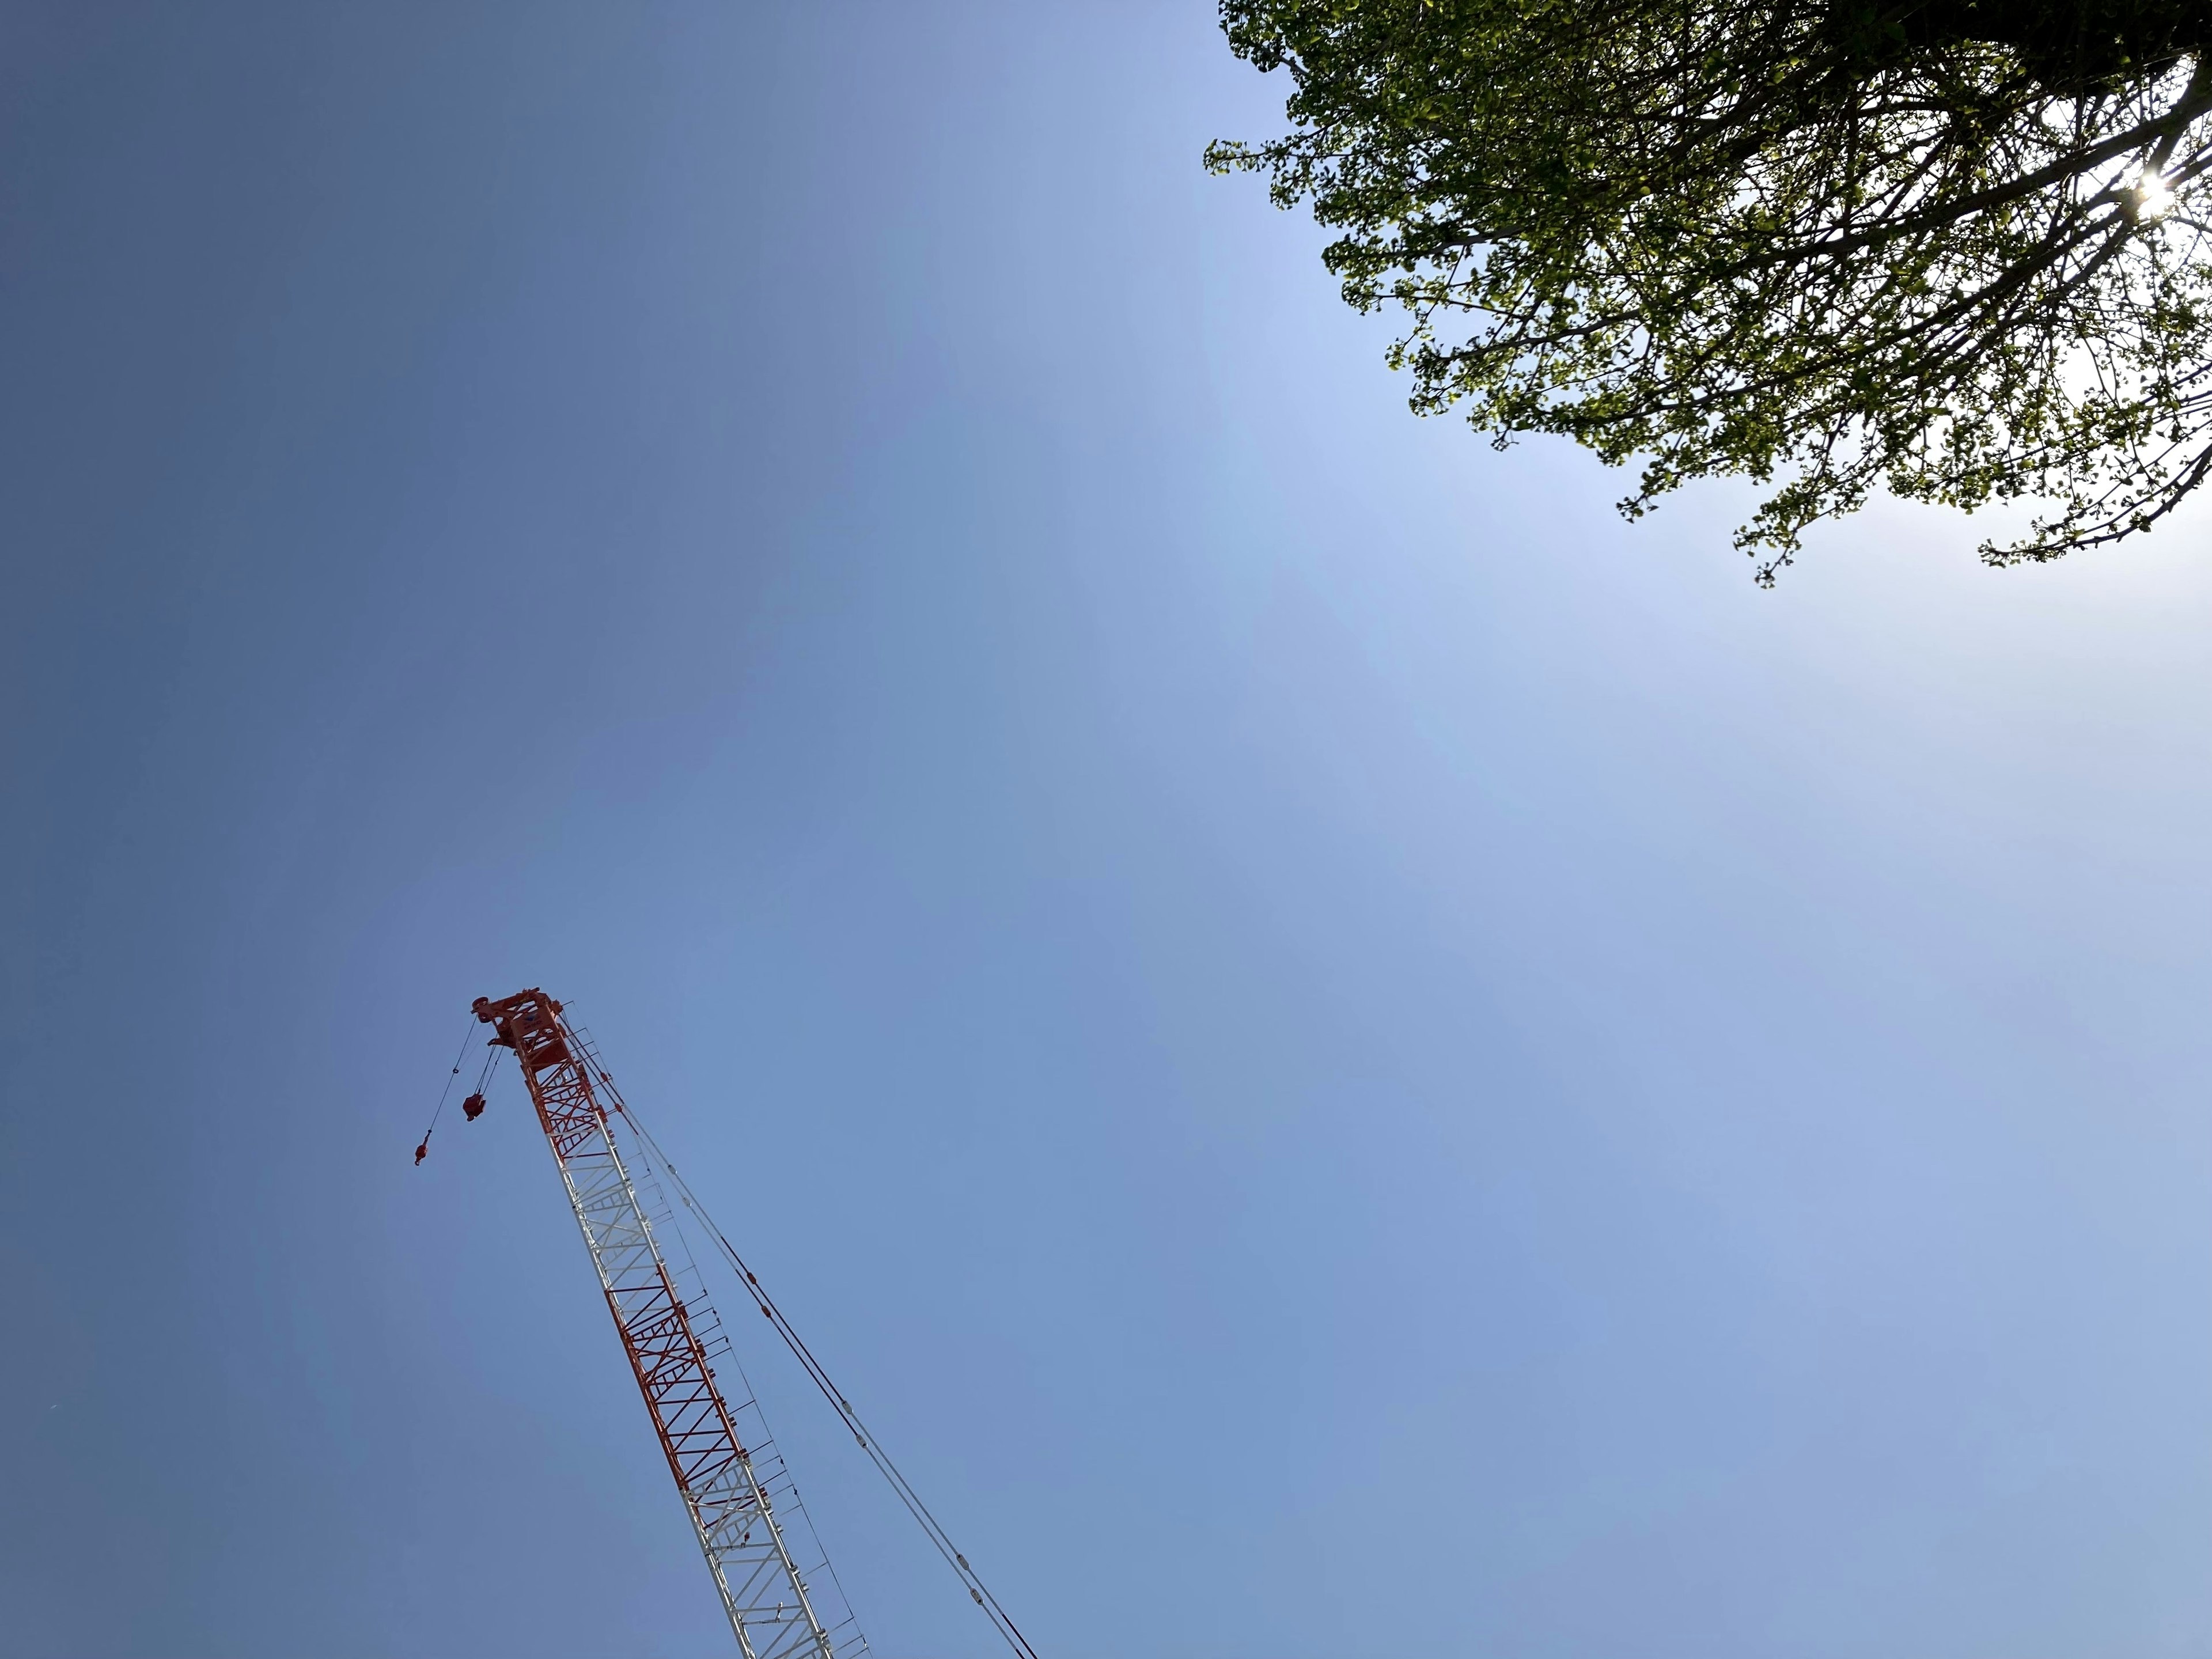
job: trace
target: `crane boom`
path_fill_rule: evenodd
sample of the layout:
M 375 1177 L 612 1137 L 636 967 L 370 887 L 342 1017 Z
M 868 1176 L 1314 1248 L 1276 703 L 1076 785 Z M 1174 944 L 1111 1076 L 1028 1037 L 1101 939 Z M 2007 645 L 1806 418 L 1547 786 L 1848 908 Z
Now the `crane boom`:
M 476 1016 L 495 1029 L 495 1043 L 512 1048 L 562 1179 L 616 1326 L 744 1659 L 857 1659 L 866 1645 L 848 1616 L 824 1624 L 775 1504 L 790 1491 L 779 1459 L 760 1442 L 748 1449 L 734 1413 L 719 1386 L 712 1361 L 726 1347 L 702 1290 L 681 1295 L 623 1150 L 629 1135 L 623 1103 L 586 1039 L 563 1019 L 562 1004 L 534 988 L 499 1000 L 476 1000 Z

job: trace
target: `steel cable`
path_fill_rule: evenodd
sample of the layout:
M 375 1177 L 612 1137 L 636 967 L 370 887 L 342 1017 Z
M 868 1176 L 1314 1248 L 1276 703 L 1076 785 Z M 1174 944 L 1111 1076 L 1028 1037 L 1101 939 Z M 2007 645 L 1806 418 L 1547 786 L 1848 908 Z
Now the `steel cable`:
M 615 1092 L 617 1109 L 629 1120 L 651 1158 L 666 1172 L 670 1184 L 738 1273 L 741 1284 L 897 1496 L 996 1629 L 1020 1659 L 1039 1659 L 1034 1650 L 906 1479 L 876 1442 L 804 1342 L 717 1224 L 701 1205 L 678 1170 L 626 1103 Z M 612 1079 L 602 1070 L 598 1077 L 614 1092 Z
M 443 1088 L 430 1124 L 418 1146 L 416 1162 L 419 1165 L 427 1152 L 428 1142 L 442 1115 L 443 1107 L 448 1099 L 454 1079 L 459 1075 L 462 1061 L 465 1056 L 476 1022 L 472 1015 L 470 1025 L 465 1031 L 464 1039 Z

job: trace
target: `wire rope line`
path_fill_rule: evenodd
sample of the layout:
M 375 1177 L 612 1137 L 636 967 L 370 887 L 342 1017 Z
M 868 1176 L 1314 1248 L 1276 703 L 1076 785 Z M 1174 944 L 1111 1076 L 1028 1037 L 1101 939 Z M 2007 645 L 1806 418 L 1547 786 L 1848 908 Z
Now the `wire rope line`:
M 453 1066 L 447 1079 L 429 1126 L 417 1146 L 416 1161 L 418 1166 L 427 1154 L 428 1143 L 442 1114 L 443 1108 L 449 1097 L 453 1081 L 460 1073 L 462 1061 L 465 1057 L 476 1023 L 472 1015 Z
M 665 1170 L 671 1186 L 738 1274 L 740 1283 L 935 1547 L 1019 1659 L 1038 1659 L 1038 1656 L 902 1473 L 881 1448 L 714 1219 L 707 1213 L 676 1167 L 617 1092 L 614 1101 L 637 1133 L 649 1156 Z M 613 1081 L 602 1069 L 599 1076 L 613 1092 Z

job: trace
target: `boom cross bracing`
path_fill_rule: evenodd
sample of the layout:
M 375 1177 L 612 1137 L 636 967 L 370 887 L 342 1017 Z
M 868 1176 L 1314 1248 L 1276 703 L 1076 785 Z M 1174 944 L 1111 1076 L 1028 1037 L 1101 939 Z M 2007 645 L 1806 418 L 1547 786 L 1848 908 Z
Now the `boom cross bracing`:
M 873 1436 L 624 1101 L 585 1031 L 568 1020 L 562 1004 L 535 988 L 496 1001 L 477 998 L 472 1013 L 495 1030 L 483 1078 L 462 1106 L 467 1121 L 481 1116 L 493 1060 L 501 1047 L 513 1051 L 560 1173 L 606 1301 L 744 1659 L 863 1659 L 869 1649 L 825 1560 L 753 1400 L 732 1404 L 714 1365 L 730 1347 L 687 1252 L 672 1263 L 654 1227 L 669 1218 L 659 1172 L 738 1276 L 738 1282 L 1017 1659 L 1039 1656 Z M 414 1158 L 422 1164 L 447 1097 L 443 1094 Z M 458 1058 L 446 1089 L 461 1074 Z
M 858 1659 L 867 1645 L 848 1611 L 823 1602 L 842 1601 L 818 1566 L 812 1583 L 795 1555 L 779 1504 L 791 1492 L 781 1460 L 757 1433 L 750 1447 L 738 1425 L 745 1407 L 733 1410 L 720 1388 L 713 1361 L 728 1348 L 702 1289 L 680 1296 L 630 1165 L 645 1160 L 623 1155 L 623 1108 L 604 1067 L 563 1019 L 561 1003 L 532 988 L 495 1002 L 479 998 L 473 1006 L 477 1019 L 495 1026 L 495 1043 L 512 1048 L 560 1171 L 609 1308 L 744 1659 Z

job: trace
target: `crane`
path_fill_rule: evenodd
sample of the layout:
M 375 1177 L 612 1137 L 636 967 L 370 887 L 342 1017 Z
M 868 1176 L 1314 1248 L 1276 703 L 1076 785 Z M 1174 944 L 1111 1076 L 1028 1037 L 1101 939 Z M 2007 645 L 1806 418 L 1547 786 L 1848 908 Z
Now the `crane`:
M 713 1363 L 731 1352 L 704 1288 L 678 1270 L 655 1231 L 653 1210 L 666 1213 L 655 1170 L 660 1170 L 738 1274 L 740 1283 L 1018 1658 L 1037 1656 L 871 1434 L 624 1102 L 586 1033 L 567 1019 L 562 1003 L 534 988 L 497 1000 L 478 997 L 471 1006 L 476 1022 L 494 1028 L 484 1078 L 501 1048 L 512 1051 L 556 1164 L 605 1300 L 744 1659 L 864 1659 L 869 1648 L 817 1547 L 792 1483 L 749 1396 L 732 1407 Z M 462 1103 L 470 1121 L 483 1112 L 483 1084 Z M 429 1132 L 415 1151 L 418 1166 L 428 1155 Z

